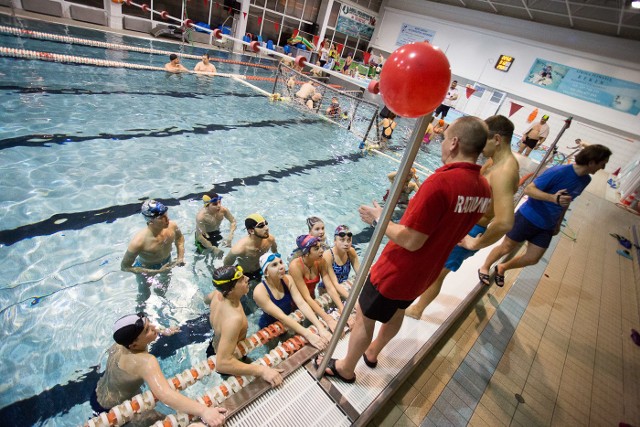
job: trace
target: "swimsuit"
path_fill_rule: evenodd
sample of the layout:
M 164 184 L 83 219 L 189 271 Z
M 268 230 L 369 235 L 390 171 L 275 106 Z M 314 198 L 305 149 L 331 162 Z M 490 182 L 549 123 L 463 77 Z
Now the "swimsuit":
M 201 235 L 207 240 L 215 247 L 218 247 L 218 245 L 223 238 L 219 230 L 215 230 L 207 233 L 208 237 L 202 233 Z M 195 244 L 197 249 L 199 253 L 201 253 L 207 250 L 197 239 L 197 231 L 196 233 Z
M 332 249 L 330 249 L 331 254 L 332 258 L 332 266 L 339 283 L 345 282 L 348 278 L 349 274 L 351 270 L 351 263 L 349 258 L 347 255 L 347 260 L 344 265 L 339 265 L 335 262 L 335 258 Z
M 315 277 L 311 279 L 308 279 L 304 277 L 304 269 L 306 268 L 306 264 L 304 264 L 302 257 L 297 258 L 300 260 L 301 264 L 303 264 L 303 279 L 311 297 L 314 298 L 315 296 L 315 289 L 316 285 L 320 280 L 320 276 L 319 274 Z M 317 270 L 317 260 L 314 264 Z
M 135 263 L 134 261 L 133 267 L 140 267 L 152 270 L 160 270 L 164 265 L 168 264 L 171 260 L 171 255 L 164 260 L 159 263 L 154 264 L 150 265 L 144 266 L 139 258 L 136 258 Z
M 284 292 L 284 296 L 279 300 L 275 298 L 270 288 L 264 280 L 262 282 L 268 293 L 271 300 L 284 314 L 289 315 L 294 309 L 294 303 L 289 289 L 283 278 L 281 282 Z M 265 312 L 263 312 L 259 320 L 258 324 L 261 329 L 279 320 Z

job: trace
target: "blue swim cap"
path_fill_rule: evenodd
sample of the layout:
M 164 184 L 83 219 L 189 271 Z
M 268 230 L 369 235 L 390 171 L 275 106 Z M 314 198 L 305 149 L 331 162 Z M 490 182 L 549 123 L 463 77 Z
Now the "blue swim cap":
M 141 209 L 141 213 L 145 218 L 150 219 L 156 218 L 163 215 L 168 211 L 168 207 L 160 202 L 151 199 L 144 202 Z

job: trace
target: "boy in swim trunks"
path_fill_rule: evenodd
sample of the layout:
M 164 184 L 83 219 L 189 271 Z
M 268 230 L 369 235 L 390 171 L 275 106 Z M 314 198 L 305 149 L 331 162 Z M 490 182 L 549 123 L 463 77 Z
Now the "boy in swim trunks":
M 236 221 L 228 208 L 222 206 L 221 201 L 222 197 L 215 193 L 210 193 L 203 196 L 204 207 L 201 208 L 196 216 L 196 221 L 195 242 L 198 253 L 212 253 L 215 258 L 222 258 L 223 252 L 218 246 L 230 247 L 236 227 Z M 225 218 L 229 221 L 230 225 L 229 235 L 224 240 L 220 231 L 220 225 Z
M 276 369 L 258 364 L 247 364 L 235 358 L 234 352 L 238 343 L 246 338 L 248 322 L 240 300 L 249 291 L 249 278 L 243 274 L 242 266 L 224 266 L 215 270 L 213 274 L 213 283 L 215 290 L 205 297 L 205 303 L 210 304 L 210 322 L 215 334 L 207 352 L 207 357 L 216 354 L 216 371 L 223 374 L 240 376 L 244 375 L 262 378 L 272 386 L 277 386 L 282 382 L 281 369 Z
M 488 209 L 480 220 L 454 249 L 450 254 L 436 281 L 421 295 L 416 304 L 409 307 L 405 313 L 409 317 L 420 319 L 424 310 L 437 296 L 447 275 L 458 270 L 464 260 L 474 255 L 477 251 L 494 243 L 512 228 L 514 221 L 514 213 L 513 196 L 517 190 L 519 178 L 519 166 L 511 150 L 511 140 L 514 129 L 513 123 L 505 117 L 500 115 L 490 117 L 485 120 L 489 130 L 487 143 L 482 153 L 490 159 L 481 170 L 481 174 L 487 179 L 492 190 L 492 199 Z M 479 279 L 488 285 L 488 276 L 481 275 Z
M 532 150 L 537 149 L 541 145 L 542 145 L 549 133 L 550 129 L 547 123 L 549 116 L 547 115 L 543 115 L 539 123 L 533 124 L 525 133 L 520 142 L 518 153 L 528 157 Z
M 275 236 L 269 234 L 268 222 L 257 212 L 248 216 L 245 220 L 245 226 L 248 234 L 233 245 L 224 260 L 224 265 L 227 266 L 233 265 L 236 261 L 243 268 L 245 276 L 249 277 L 250 281 L 257 282 L 261 280 L 262 274 L 259 259 L 263 254 L 269 251 L 277 253 L 277 246 Z
M 158 400 L 175 410 L 199 417 L 210 426 L 223 426 L 225 419 L 226 408 L 208 407 L 183 395 L 171 387 L 165 377 L 155 356 L 148 353 L 148 345 L 158 338 L 159 332 L 155 326 L 151 324 L 144 313 L 126 315 L 115 322 L 113 328 L 114 332 L 113 337 L 116 343 L 108 350 L 109 354 L 105 371 L 99 380 L 90 400 L 91 406 L 98 415 L 142 392 L 140 388 L 145 382 Z M 152 410 L 146 413 L 134 416 L 132 424 L 139 425 L 149 425 L 165 416 Z M 171 335 L 177 331 L 172 328 L 160 332 L 164 335 Z M 149 420 L 150 416 L 156 419 Z

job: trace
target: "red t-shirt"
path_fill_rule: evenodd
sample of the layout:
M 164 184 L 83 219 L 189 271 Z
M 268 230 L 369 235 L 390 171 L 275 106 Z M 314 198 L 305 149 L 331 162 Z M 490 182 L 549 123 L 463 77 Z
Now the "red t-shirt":
M 410 201 L 400 224 L 430 236 L 419 250 L 411 252 L 390 241 L 373 267 L 370 274 L 371 281 L 383 296 L 390 299 L 408 301 L 417 298 L 436 280 L 448 256 L 454 247 L 480 219 L 489 207 L 491 194 L 490 186 L 485 178 L 480 175 L 480 166 L 475 164 L 460 162 L 446 165 L 440 168 L 423 183 L 414 197 Z

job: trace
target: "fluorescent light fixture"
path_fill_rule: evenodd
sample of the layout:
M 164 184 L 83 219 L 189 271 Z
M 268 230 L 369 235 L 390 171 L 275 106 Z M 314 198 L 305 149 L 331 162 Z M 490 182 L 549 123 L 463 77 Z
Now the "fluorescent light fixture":
M 632 0 L 631 3 L 631 7 L 634 9 L 640 9 L 640 0 Z

